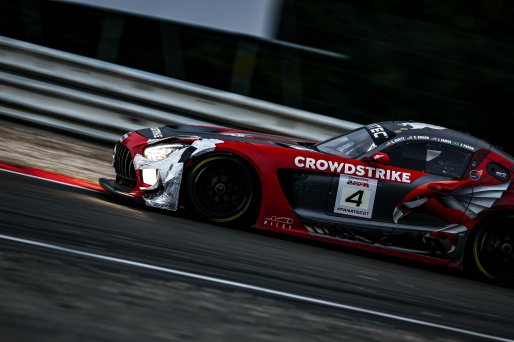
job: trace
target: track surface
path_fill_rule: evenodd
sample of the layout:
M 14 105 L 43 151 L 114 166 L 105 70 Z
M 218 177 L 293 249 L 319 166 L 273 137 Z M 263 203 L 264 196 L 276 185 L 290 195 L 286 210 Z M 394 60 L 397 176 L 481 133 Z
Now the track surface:
M 307 243 L 264 233 L 213 226 L 126 203 L 119 203 L 108 195 L 77 189 L 0 171 L 0 235 L 18 237 L 91 253 L 199 274 L 391 314 L 514 340 L 514 290 L 468 279 L 447 271 L 372 255 L 351 252 L 337 247 Z M 116 340 L 266 340 L 373 341 L 394 340 L 419 341 L 488 340 L 480 337 L 305 302 L 142 268 L 0 239 L 0 329 L 3 341 Z

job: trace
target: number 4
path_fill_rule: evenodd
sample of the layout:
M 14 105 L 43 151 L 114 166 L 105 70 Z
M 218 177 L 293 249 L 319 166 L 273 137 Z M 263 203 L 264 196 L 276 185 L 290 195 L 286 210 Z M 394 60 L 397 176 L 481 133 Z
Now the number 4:
M 355 203 L 358 208 L 362 203 L 362 199 L 364 192 L 363 190 L 358 190 L 358 191 L 354 193 L 345 199 L 345 202 L 354 203 Z M 357 199 L 354 198 L 357 197 Z

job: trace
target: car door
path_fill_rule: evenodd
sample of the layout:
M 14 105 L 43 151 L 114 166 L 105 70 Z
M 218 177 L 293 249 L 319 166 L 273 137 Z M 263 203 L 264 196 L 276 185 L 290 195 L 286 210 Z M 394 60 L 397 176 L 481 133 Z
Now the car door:
M 459 219 L 457 211 L 447 210 L 445 208 L 456 207 L 456 203 L 449 203 L 453 200 L 449 195 L 460 183 L 461 178 L 468 165 L 471 156 L 470 152 L 442 143 L 421 141 L 405 142 L 385 148 L 382 152 L 386 153 L 390 159 L 389 165 L 383 166 L 385 169 L 393 167 L 402 168 L 403 172 L 418 171 L 427 173 L 409 184 L 397 182 L 379 180 L 374 200 L 375 206 L 373 221 L 377 222 L 394 223 L 398 225 L 442 227 Z M 465 210 L 468 203 L 460 203 L 460 208 Z

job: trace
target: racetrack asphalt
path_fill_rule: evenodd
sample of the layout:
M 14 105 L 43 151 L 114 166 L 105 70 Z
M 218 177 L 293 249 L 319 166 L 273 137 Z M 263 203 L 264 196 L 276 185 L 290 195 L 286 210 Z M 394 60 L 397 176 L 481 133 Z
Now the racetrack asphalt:
M 215 226 L 119 200 L 108 195 L 74 188 L 0 171 L 0 236 L 21 238 L 19 242 L 0 238 L 0 341 L 65 341 L 74 340 L 117 341 L 169 341 L 180 340 L 225 341 L 255 340 L 288 341 L 481 341 L 496 337 L 514 340 L 514 289 L 474 280 L 452 271 L 322 244 L 305 242 L 264 232 Z M 233 285 L 227 282 L 247 284 L 257 287 L 402 317 L 429 323 L 424 325 L 282 296 Z M 167 269 L 224 280 L 225 283 L 160 271 Z M 45 244 L 41 245 L 28 244 L 25 240 Z M 430 327 L 430 323 L 451 328 Z M 155 268 L 140 267 L 137 263 Z

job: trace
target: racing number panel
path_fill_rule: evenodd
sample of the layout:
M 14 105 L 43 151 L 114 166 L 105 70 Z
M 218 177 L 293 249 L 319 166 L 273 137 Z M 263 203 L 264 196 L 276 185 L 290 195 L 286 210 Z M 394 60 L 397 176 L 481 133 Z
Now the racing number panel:
M 299 217 L 338 222 L 347 222 L 353 225 L 374 226 L 373 222 L 377 222 L 394 224 L 393 219 L 393 213 L 396 206 L 401 203 L 405 196 L 420 185 L 447 178 L 431 175 L 427 175 L 410 184 L 401 183 L 344 175 L 323 174 L 319 173 L 292 169 L 280 169 L 278 173 L 279 182 L 291 207 Z M 412 214 L 413 219 L 408 216 L 403 224 L 422 225 L 427 225 L 427 218 L 431 220 L 429 226 L 440 227 L 448 223 L 443 220 L 421 214 Z

